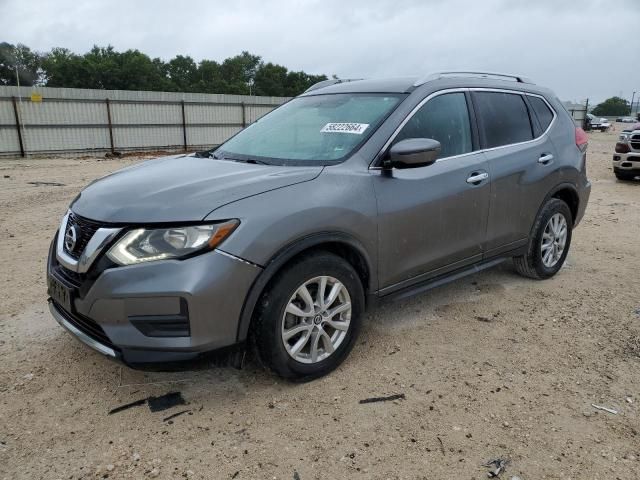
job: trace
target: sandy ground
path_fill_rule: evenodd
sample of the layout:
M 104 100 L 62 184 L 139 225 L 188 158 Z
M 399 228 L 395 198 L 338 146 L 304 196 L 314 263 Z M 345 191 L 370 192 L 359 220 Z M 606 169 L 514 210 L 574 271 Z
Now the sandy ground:
M 71 199 L 92 179 L 130 164 L 139 159 L 0 159 L 0 478 L 101 478 L 322 479 L 335 478 L 480 479 L 488 476 L 482 464 L 495 457 L 511 459 L 503 478 L 640 479 L 640 284 L 638 246 L 640 239 L 640 184 L 617 182 L 609 164 L 617 133 L 591 133 L 588 162 L 593 189 L 586 217 L 575 233 L 567 265 L 554 279 L 538 282 L 518 277 L 509 264 L 405 301 L 387 304 L 367 315 L 361 339 L 348 360 L 334 374 L 309 384 L 288 384 L 250 364 L 243 370 L 195 367 L 182 372 L 160 373 L 134 371 L 109 361 L 77 342 L 53 321 L 46 308 L 45 261 L 48 244 Z M 126 402 L 179 390 L 189 404 L 153 414 L 146 405 L 108 416 L 109 410 Z M 362 405 L 358 401 L 368 397 L 404 393 L 405 400 Z M 34 186 L 31 181 L 60 182 L 66 186 Z M 592 403 L 616 409 L 617 415 L 594 409 Z M 166 416 L 186 410 L 190 412 L 166 421 Z

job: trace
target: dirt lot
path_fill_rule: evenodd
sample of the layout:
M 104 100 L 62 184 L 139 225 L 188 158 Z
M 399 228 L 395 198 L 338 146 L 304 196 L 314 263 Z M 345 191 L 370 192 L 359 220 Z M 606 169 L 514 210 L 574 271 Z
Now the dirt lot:
M 140 160 L 34 159 L 0 160 L 0 460 L 0 478 L 103 478 L 318 479 L 339 478 L 480 479 L 488 476 L 482 464 L 495 457 L 511 459 L 503 478 L 640 479 L 640 263 L 640 184 L 617 182 L 609 165 L 616 133 L 590 134 L 588 165 L 593 189 L 585 219 L 576 231 L 566 267 L 552 280 L 537 282 L 517 277 L 509 264 L 408 300 L 389 304 L 367 315 L 361 339 L 346 363 L 332 375 L 308 384 L 283 383 L 250 363 L 244 370 L 192 368 L 183 372 L 157 373 L 134 371 L 113 363 L 78 343 L 55 323 L 46 309 L 45 258 L 49 242 L 71 199 L 92 179 Z M 143 405 L 109 416 L 108 411 L 120 404 L 179 390 L 189 404 L 156 414 Z M 404 393 L 406 399 L 362 405 L 361 398 Z M 617 409 L 617 415 L 594 409 L 592 403 Z M 60 182 L 65 186 L 31 185 L 33 181 Z M 166 421 L 167 416 L 185 410 L 190 412 Z

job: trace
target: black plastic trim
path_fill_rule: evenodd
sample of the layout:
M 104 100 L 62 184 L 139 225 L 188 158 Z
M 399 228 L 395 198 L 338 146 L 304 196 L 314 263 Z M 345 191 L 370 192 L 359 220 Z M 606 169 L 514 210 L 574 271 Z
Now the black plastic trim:
M 294 241 L 274 255 L 254 282 L 245 298 L 238 324 L 236 341 L 238 342 L 246 340 L 249 328 L 255 307 L 264 289 L 273 276 L 277 273 L 284 264 L 298 254 L 308 249 L 328 243 L 342 243 L 357 250 L 365 262 L 369 276 L 369 285 L 364 285 L 365 291 L 370 292 L 377 288 L 376 271 L 365 249 L 358 240 L 347 234 L 339 232 L 324 232 L 310 235 Z
M 129 322 L 135 327 L 144 335 L 148 337 L 190 337 L 190 325 L 187 302 L 184 298 L 180 298 L 180 313 L 175 315 L 141 315 L 128 317 Z

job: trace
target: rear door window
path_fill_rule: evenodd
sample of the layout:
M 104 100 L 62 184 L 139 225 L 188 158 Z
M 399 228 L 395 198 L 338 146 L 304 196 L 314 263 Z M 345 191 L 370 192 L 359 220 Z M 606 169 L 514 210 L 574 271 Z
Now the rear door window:
M 547 130 L 553 119 L 553 112 L 549 108 L 545 101 L 540 98 L 541 97 L 528 96 L 529 101 L 535 113 L 542 128 L 543 132 Z
M 450 93 L 436 96 L 423 105 L 409 120 L 395 138 L 394 143 L 410 138 L 428 138 L 436 140 L 442 145 L 439 159 L 471 152 L 473 148 L 469 115 L 466 100 L 464 93 Z
M 526 103 L 520 94 L 497 92 L 481 92 L 473 92 L 474 100 L 480 122 L 481 135 L 484 139 L 484 148 L 491 148 L 528 141 L 533 139 L 532 125 Z

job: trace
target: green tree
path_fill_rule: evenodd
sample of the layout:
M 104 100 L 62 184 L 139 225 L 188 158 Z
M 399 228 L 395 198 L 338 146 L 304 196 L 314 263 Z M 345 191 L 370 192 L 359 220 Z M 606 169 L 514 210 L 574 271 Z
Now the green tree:
M 285 67 L 271 63 L 261 63 L 256 72 L 255 77 L 255 95 L 278 96 L 296 96 L 303 92 L 312 85 L 320 81 L 328 79 L 325 75 L 310 75 L 303 72 L 294 72 L 288 71 Z
M 20 85 L 29 86 L 40 83 L 42 70 L 41 69 L 41 57 L 38 53 L 30 51 L 30 48 L 22 44 L 13 45 L 6 42 L 0 42 L 0 85 L 17 85 L 18 78 Z
M 42 63 L 46 85 L 53 87 L 88 88 L 88 83 L 90 75 L 81 57 L 64 48 L 54 48 L 44 56 Z
M 285 92 L 285 96 L 296 96 L 303 92 L 314 84 L 328 79 L 326 75 L 310 75 L 302 71 L 298 72 L 289 72 L 287 76 Z
M 225 83 L 222 76 L 220 63 L 209 60 L 202 60 L 198 66 L 198 70 L 196 76 L 196 80 L 193 87 L 193 91 L 205 93 L 223 93 L 225 90 Z
M 53 87 L 163 91 L 201 92 L 208 93 L 281 96 L 296 96 L 315 83 L 326 79 L 326 75 L 310 75 L 304 72 L 293 72 L 281 65 L 263 62 L 260 56 L 244 51 L 240 54 L 220 62 L 204 59 L 198 64 L 189 56 L 179 55 L 166 62 L 158 58 L 153 59 L 138 50 L 117 51 L 111 46 L 103 47 L 95 46 L 87 53 L 79 55 L 64 48 L 55 48 L 43 55 L 32 52 L 22 44 L 17 47 L 4 43 L 0 45 L 0 84 L 13 84 L 15 80 L 14 66 L 19 58 L 20 71 L 24 73 L 25 85 L 31 84 L 28 79 L 35 76 L 43 83 Z
M 254 88 L 255 95 L 276 96 L 286 96 L 288 71 L 285 67 L 271 63 L 261 64 L 257 70 L 255 75 Z
M 167 71 L 166 64 L 159 59 L 152 59 L 137 50 L 128 50 L 118 55 L 116 61 L 119 72 L 119 77 L 115 84 L 119 89 L 128 90 L 167 90 L 170 83 L 167 78 Z
M 594 107 L 591 113 L 597 116 L 617 116 L 628 115 L 630 112 L 630 105 L 628 101 L 619 97 L 615 96 L 608 99 Z
M 136 50 L 128 50 L 124 52 L 117 52 L 110 46 L 105 48 L 94 46 L 91 51 L 81 56 L 75 54 L 66 49 L 56 48 L 46 55 L 42 63 L 47 86 L 58 87 L 135 90 L 167 90 L 169 85 L 167 74 L 164 62 L 158 59 L 151 60 L 148 56 Z
M 224 91 L 219 93 L 246 95 L 251 94 L 250 86 L 254 84 L 255 76 L 258 68 L 261 62 L 261 58 L 244 50 L 240 55 L 228 58 L 223 61 L 220 67 L 221 74 L 224 84 Z
M 194 86 L 197 81 L 198 66 L 192 58 L 187 56 L 178 55 L 167 63 L 167 70 L 170 82 L 171 89 L 175 91 L 188 92 L 194 91 Z

